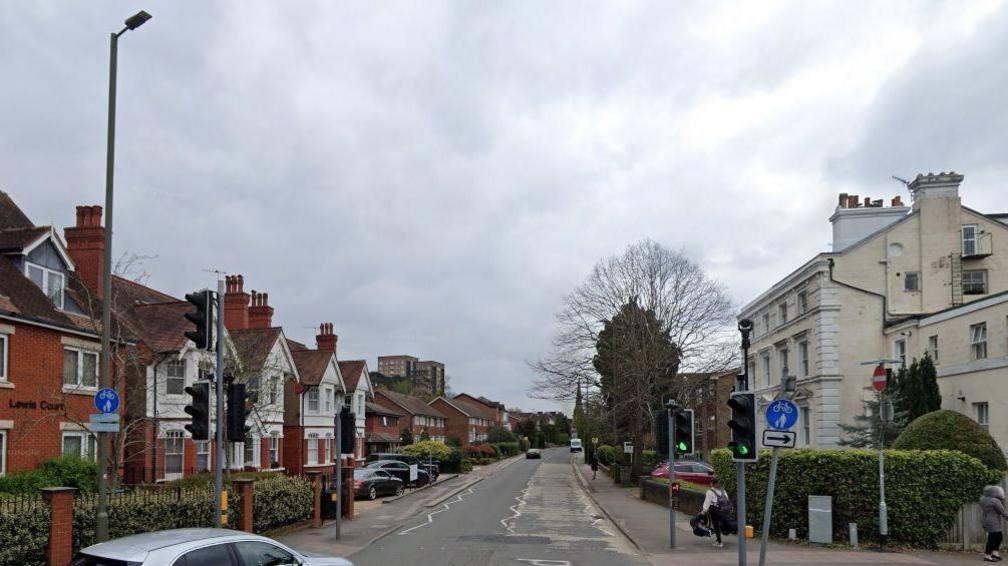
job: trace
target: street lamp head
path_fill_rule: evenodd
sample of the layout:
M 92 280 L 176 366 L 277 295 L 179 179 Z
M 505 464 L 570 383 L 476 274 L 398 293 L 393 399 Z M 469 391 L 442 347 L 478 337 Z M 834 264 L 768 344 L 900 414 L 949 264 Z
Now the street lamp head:
M 743 319 L 738 322 L 738 327 L 739 331 L 747 333 L 751 331 L 753 327 L 753 322 L 749 319 Z
M 132 30 L 136 29 L 142 25 L 152 17 L 150 14 L 142 10 L 134 15 L 128 18 L 124 22 L 127 29 Z
M 664 406 L 669 409 L 675 410 L 679 406 L 675 399 L 674 398 L 670 398 L 665 401 Z

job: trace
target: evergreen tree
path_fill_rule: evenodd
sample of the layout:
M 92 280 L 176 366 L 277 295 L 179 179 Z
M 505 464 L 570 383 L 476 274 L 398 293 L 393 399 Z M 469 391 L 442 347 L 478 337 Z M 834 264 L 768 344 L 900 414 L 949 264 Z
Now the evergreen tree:
M 402 445 L 406 445 L 413 444 L 414 440 L 412 432 L 410 428 L 406 427 L 401 429 L 400 436 L 400 441 Z
M 882 433 L 882 427 L 880 409 L 880 395 L 872 389 L 873 394 L 871 399 L 863 401 L 864 413 L 853 417 L 854 424 L 839 424 L 845 436 L 840 440 L 839 445 L 857 448 L 879 448 L 879 440 Z M 894 414 L 892 420 L 886 423 L 885 436 L 885 446 L 890 447 L 908 423 L 907 414 L 901 407 L 902 403 L 897 393 L 891 393 L 887 391 L 886 397 L 893 402 Z
M 925 414 L 941 409 L 941 395 L 937 384 L 935 367 L 929 355 L 925 354 L 925 356 L 919 360 L 915 358 L 909 368 L 901 368 L 896 381 L 901 408 L 906 414 L 908 423 Z

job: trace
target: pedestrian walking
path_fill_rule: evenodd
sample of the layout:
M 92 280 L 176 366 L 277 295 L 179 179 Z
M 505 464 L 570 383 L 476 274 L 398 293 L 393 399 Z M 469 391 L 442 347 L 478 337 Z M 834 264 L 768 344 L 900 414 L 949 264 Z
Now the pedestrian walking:
M 987 535 L 987 540 L 984 553 L 984 562 L 996 562 L 1002 559 L 999 551 L 1003 535 L 1002 530 L 1003 520 L 1008 518 L 1008 513 L 1005 508 L 1005 493 L 1002 487 L 995 485 L 989 485 L 984 487 L 982 496 L 979 501 L 982 511 L 982 526 Z
M 712 479 L 711 488 L 707 490 L 701 512 L 707 515 L 709 524 L 716 539 L 711 545 L 718 548 L 723 547 L 722 536 L 721 538 L 724 522 L 724 518 L 730 515 L 732 509 L 730 499 L 717 478 Z
M 593 473 L 592 480 L 596 479 L 599 463 L 597 455 L 595 451 L 592 452 L 589 459 L 590 466 Z

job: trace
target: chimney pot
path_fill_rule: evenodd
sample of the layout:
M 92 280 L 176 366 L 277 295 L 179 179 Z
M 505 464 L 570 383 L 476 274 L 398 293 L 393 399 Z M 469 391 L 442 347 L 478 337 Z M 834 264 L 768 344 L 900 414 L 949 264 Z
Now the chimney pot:
M 848 198 L 848 194 L 846 193 L 840 193 L 838 199 L 838 206 L 841 208 L 846 208 L 847 206 Z
M 871 205 L 871 198 L 866 196 L 865 198 L 864 196 L 864 207 L 870 207 Z
M 892 199 L 891 204 L 891 206 L 896 207 L 901 207 L 904 205 L 903 204 L 901 200 L 901 196 L 896 196 Z
M 88 206 L 82 205 L 75 208 L 76 218 L 76 226 L 64 228 L 64 235 L 67 246 L 67 250 L 75 265 L 79 276 L 91 294 L 99 299 L 103 298 L 104 284 L 104 256 L 106 241 L 105 231 L 101 224 L 102 206 Z

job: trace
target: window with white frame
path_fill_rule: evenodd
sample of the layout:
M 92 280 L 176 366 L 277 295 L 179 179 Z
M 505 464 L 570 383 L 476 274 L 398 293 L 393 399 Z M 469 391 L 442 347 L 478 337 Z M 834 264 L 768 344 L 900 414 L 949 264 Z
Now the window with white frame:
M 928 354 L 934 363 L 937 364 L 939 361 L 938 335 L 933 335 L 928 337 Z
M 906 364 L 906 339 L 899 339 L 894 342 L 893 351 L 894 356 L 898 359 L 901 360 L 901 364 L 905 366 Z
M 988 410 L 989 406 L 987 402 L 980 402 L 976 403 L 973 403 L 974 415 L 976 421 L 985 431 L 989 431 L 989 415 Z
M 243 447 L 244 453 L 243 458 L 246 466 L 250 466 L 257 467 L 258 454 L 259 450 L 257 450 L 259 444 L 256 438 L 250 434 L 245 438 Z
M 352 395 L 345 395 L 344 400 L 344 406 L 348 409 L 352 410 L 352 403 L 353 399 Z
M 0 333 L 0 381 L 8 381 L 8 366 L 7 362 L 8 358 L 8 336 Z
M 811 444 L 811 425 L 810 410 L 807 406 L 800 409 L 802 426 L 802 444 L 807 446 Z
M 195 441 L 196 451 L 196 467 L 198 473 L 210 471 L 210 441 Z
M 962 293 L 968 295 L 987 294 L 987 270 L 964 270 L 962 274 Z
M 244 443 L 231 443 L 231 454 L 230 469 L 242 470 L 244 466 Z
M 797 308 L 798 314 L 803 314 L 807 312 L 807 291 L 800 291 L 797 295 Z
M 7 459 L 6 455 L 7 439 L 7 431 L 0 429 L 0 477 L 4 476 L 6 472 L 6 465 Z
M 984 322 L 970 326 L 971 343 L 972 359 L 977 360 L 987 358 L 987 332 L 986 323 Z
M 183 472 L 184 456 L 184 437 L 182 431 L 167 431 L 165 434 L 165 479 L 175 479 L 182 476 Z
M 64 386 L 91 388 L 97 387 L 98 353 L 74 348 L 64 348 L 63 381 Z
M 269 453 L 270 463 L 270 468 L 276 468 L 280 466 L 279 461 L 279 433 L 275 431 L 270 433 Z
M 312 465 L 318 464 L 318 445 L 319 435 L 316 433 L 309 433 L 307 436 L 307 464 Z
M 331 449 L 332 451 L 333 436 L 330 434 L 326 434 L 324 442 L 324 462 L 329 463 L 333 461 L 332 454 Z
M 279 378 L 275 377 L 271 377 L 269 381 L 268 403 L 272 405 L 278 403 L 279 389 Z
M 183 358 L 178 360 L 172 360 L 166 363 L 166 393 L 172 395 L 183 395 L 184 393 L 186 374 L 186 362 Z
M 332 387 L 325 387 L 325 412 L 332 412 L 333 398 L 334 393 Z
M 978 226 L 974 224 L 961 226 L 962 256 L 967 257 L 975 255 L 977 252 L 977 238 Z
M 799 377 L 805 378 L 809 375 L 808 341 L 802 341 L 798 343 L 798 363 Z
M 87 460 L 95 461 L 97 456 L 96 443 L 95 437 L 90 433 L 86 431 L 76 431 L 74 432 L 64 432 L 62 436 L 62 454 Z
M 769 386 L 770 382 L 771 372 L 770 357 L 769 353 L 766 353 L 761 356 L 761 359 L 763 368 L 764 386 Z
M 308 410 L 314 412 L 319 412 L 319 391 L 318 387 L 310 387 L 307 392 L 307 396 Z
M 779 361 L 780 365 L 780 375 L 782 379 L 788 375 L 789 369 L 789 349 L 785 347 L 778 350 Z
M 36 284 L 53 303 L 56 307 L 62 310 L 64 307 L 64 295 L 65 279 L 63 273 L 38 265 L 32 263 L 26 262 L 26 273 L 29 279 Z
M 779 319 L 778 324 L 784 325 L 788 321 L 788 311 L 786 302 L 779 303 L 778 310 Z
M 904 291 L 911 292 L 920 291 L 920 272 L 905 272 L 904 275 Z

